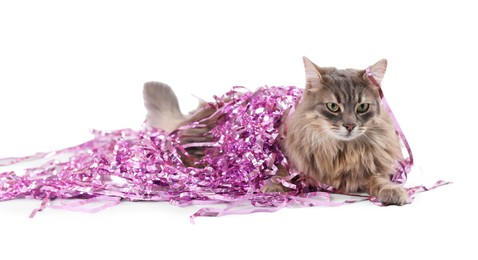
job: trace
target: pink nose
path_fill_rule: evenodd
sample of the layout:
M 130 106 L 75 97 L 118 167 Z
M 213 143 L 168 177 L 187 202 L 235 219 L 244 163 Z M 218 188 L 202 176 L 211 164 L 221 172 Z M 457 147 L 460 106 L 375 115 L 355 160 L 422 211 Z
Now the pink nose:
M 350 133 L 356 126 L 356 124 L 343 124 L 343 125 Z

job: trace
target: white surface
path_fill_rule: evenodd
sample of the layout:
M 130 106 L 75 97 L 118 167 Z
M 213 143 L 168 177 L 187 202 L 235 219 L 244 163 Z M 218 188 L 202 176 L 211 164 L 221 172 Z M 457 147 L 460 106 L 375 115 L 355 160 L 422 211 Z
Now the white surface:
M 3 258 L 78 259 L 130 259 L 134 258 L 205 259 L 288 258 L 387 259 L 452 257 L 472 260 L 478 256 L 474 247 L 477 231 L 474 195 L 476 180 L 476 89 L 475 71 L 477 58 L 475 33 L 478 20 L 470 3 L 463 1 L 401 1 L 394 3 L 382 1 L 240 1 L 233 3 L 222 1 L 176 1 L 172 4 L 137 1 L 82 1 L 72 4 L 61 1 L 4 1 L 0 6 L 0 157 L 23 156 L 78 144 L 90 139 L 89 129 L 139 128 L 145 114 L 142 102 L 142 83 L 153 80 L 164 81 L 175 88 L 185 111 L 195 108 L 195 96 L 210 100 L 213 94 L 221 94 L 234 85 L 244 85 L 252 89 L 264 85 L 304 85 L 302 54 L 322 66 L 364 68 L 381 58 L 389 59 L 389 67 L 383 84 L 385 93 L 408 138 L 423 173 L 411 173 L 430 181 L 444 179 L 455 183 L 417 196 L 413 204 L 402 207 L 377 207 L 367 202 L 335 208 L 313 208 L 285 209 L 275 213 L 263 213 L 215 218 L 199 218 L 193 226 L 187 218 L 199 207 L 180 208 L 164 203 L 125 203 L 96 214 L 88 214 L 48 209 L 31 219 L 27 216 L 40 202 L 21 200 L 0 202 L 0 246 Z

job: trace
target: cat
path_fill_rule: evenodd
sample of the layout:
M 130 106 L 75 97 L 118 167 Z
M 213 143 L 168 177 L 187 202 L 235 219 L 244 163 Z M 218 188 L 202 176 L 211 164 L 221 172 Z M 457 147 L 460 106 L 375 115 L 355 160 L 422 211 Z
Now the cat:
M 400 142 L 391 119 L 381 103 L 381 98 L 376 84 L 380 84 L 387 68 L 387 62 L 384 58 L 368 68 L 376 82 L 372 82 L 364 70 L 350 69 L 337 69 L 333 67 L 319 67 L 304 56 L 306 82 L 303 97 L 293 112 L 288 114 L 280 127 L 280 131 L 284 132 L 285 138 L 279 145 L 293 167 L 309 180 L 308 185 L 318 186 L 322 183 L 332 186 L 339 192 L 348 193 L 365 192 L 375 197 L 384 205 L 405 205 L 408 201 L 408 194 L 404 187 L 390 181 L 399 160 L 403 160 Z M 144 85 L 143 93 L 145 105 L 148 112 L 146 121 L 150 126 L 170 132 L 182 126 L 213 115 L 216 108 L 209 107 L 198 114 L 182 115 L 178 100 L 172 89 L 166 84 L 158 82 L 149 82 Z M 215 126 L 213 116 L 204 127 L 186 130 L 195 131 L 194 135 L 185 134 L 180 143 L 207 141 L 209 137 L 205 135 L 201 140 L 189 138 L 200 133 L 206 133 Z M 283 192 L 288 190 L 279 183 L 272 182 L 261 187 L 261 192 Z M 203 155 L 202 150 L 193 148 L 187 152 L 199 157 Z M 287 171 L 283 168 L 278 171 L 279 176 L 288 175 Z M 186 164 L 193 165 L 184 158 Z M 207 105 L 203 103 L 199 107 Z

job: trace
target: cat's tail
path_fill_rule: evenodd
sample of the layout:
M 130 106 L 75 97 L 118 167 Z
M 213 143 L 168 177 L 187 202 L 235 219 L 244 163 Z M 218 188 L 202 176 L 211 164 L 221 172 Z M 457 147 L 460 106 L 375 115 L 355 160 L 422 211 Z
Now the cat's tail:
M 144 102 L 147 112 L 146 123 L 150 126 L 170 132 L 174 130 L 184 122 L 186 118 L 181 112 L 178 100 L 173 90 L 166 84 L 159 82 L 146 82 L 143 91 Z

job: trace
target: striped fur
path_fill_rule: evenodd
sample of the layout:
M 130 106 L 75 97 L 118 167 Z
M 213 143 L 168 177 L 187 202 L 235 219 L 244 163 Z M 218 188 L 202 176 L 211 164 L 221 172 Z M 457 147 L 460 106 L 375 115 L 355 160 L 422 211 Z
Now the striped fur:
M 306 89 L 303 99 L 294 113 L 287 120 L 288 133 L 282 148 L 293 166 L 303 173 L 321 183 L 329 184 L 340 191 L 347 192 L 367 192 L 375 196 L 383 203 L 401 205 L 407 203 L 408 197 L 405 189 L 389 181 L 397 162 L 402 156 L 399 140 L 397 136 L 392 122 L 388 114 L 380 104 L 380 98 L 377 90 L 364 74 L 364 70 L 325 68 L 320 68 L 304 57 L 307 81 Z M 381 60 L 371 67 L 377 81 L 381 81 L 386 68 L 386 60 Z M 357 106 L 363 103 L 369 104 L 369 110 L 364 113 L 357 113 Z M 326 103 L 336 103 L 341 109 L 335 113 L 330 111 L 327 107 Z M 347 130 L 347 125 L 356 125 L 351 131 Z

